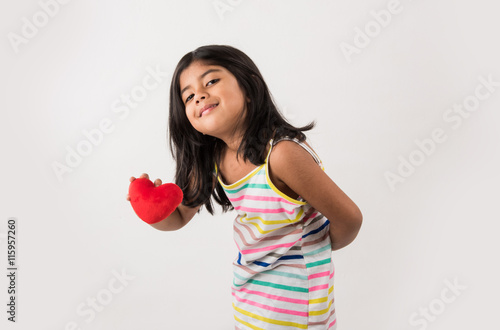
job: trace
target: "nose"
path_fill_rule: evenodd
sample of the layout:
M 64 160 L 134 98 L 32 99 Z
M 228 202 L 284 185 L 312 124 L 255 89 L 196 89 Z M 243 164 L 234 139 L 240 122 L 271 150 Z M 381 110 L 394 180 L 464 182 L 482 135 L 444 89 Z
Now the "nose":
M 206 99 L 208 96 L 206 92 L 200 92 L 197 97 L 196 102 L 196 104 L 199 104 L 200 101 Z

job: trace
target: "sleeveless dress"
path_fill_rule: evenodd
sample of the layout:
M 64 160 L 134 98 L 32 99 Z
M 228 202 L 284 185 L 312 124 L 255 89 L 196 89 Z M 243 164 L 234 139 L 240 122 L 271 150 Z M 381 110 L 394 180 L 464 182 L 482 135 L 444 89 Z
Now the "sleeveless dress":
M 307 145 L 295 139 L 285 137 L 277 141 L 269 140 L 270 147 L 264 164 L 256 168 L 234 184 L 227 185 L 222 182 L 215 165 L 215 171 L 218 180 L 237 213 L 234 223 L 234 240 L 239 251 L 233 263 L 233 279 L 232 292 L 235 329 L 289 330 L 294 329 L 309 329 L 320 330 L 337 328 L 333 293 L 334 285 L 334 267 L 331 257 L 331 243 L 329 233 L 329 220 L 300 197 L 294 199 L 284 194 L 275 187 L 269 176 L 268 161 L 273 146 L 281 140 L 287 140 L 296 142 L 308 151 L 319 165 L 324 170 L 321 160 Z

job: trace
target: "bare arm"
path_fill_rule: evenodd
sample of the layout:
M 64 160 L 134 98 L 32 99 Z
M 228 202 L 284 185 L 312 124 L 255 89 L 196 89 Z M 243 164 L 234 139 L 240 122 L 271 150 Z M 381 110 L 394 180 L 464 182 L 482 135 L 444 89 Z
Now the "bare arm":
M 152 227 L 158 230 L 163 231 L 174 231 L 180 229 L 186 225 L 194 216 L 197 212 L 200 206 L 193 208 L 188 207 L 180 204 L 176 209 L 170 216 L 163 220 L 156 223 L 151 224 Z
M 338 250 L 350 244 L 356 237 L 360 229 L 363 217 L 361 211 L 357 206 L 332 180 L 318 165 L 307 151 L 294 142 L 284 141 L 277 144 L 274 148 L 269 161 L 278 179 L 284 183 L 296 193 L 301 196 L 315 209 L 322 213 L 330 222 L 330 234 L 332 250 Z

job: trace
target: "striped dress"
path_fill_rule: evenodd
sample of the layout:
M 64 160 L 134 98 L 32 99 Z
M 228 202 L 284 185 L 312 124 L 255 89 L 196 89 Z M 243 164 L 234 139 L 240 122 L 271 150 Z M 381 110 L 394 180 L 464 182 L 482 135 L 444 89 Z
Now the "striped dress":
M 307 145 L 297 140 L 285 137 L 277 141 L 270 140 L 270 147 L 264 164 L 256 168 L 234 184 L 226 185 L 219 176 L 215 165 L 215 171 L 218 180 L 237 213 L 234 223 L 234 240 L 239 251 L 233 263 L 234 274 L 232 288 L 235 329 L 289 330 L 294 329 L 337 329 L 334 303 L 334 267 L 331 257 L 331 243 L 329 235 L 329 220 L 309 205 L 305 200 L 300 197 L 293 199 L 278 190 L 271 181 L 269 174 L 268 161 L 273 145 L 282 140 L 294 141 L 306 149 L 324 171 L 321 160 Z

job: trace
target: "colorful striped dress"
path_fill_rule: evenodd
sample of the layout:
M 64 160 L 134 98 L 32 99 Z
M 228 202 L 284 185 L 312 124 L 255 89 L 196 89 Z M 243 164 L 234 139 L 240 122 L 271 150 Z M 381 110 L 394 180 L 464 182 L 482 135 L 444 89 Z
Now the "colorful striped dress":
M 301 329 L 337 329 L 334 303 L 334 267 L 331 257 L 331 243 L 329 235 L 329 221 L 300 197 L 293 199 L 278 190 L 270 180 L 268 162 L 273 145 L 282 140 L 294 141 L 306 149 L 324 171 L 321 160 L 307 145 L 297 140 L 285 137 L 275 142 L 271 139 L 268 153 L 264 164 L 256 168 L 243 178 L 231 185 L 224 184 L 215 167 L 217 178 L 237 213 L 234 223 L 234 239 L 239 252 L 233 263 L 234 275 L 232 289 L 235 326 L 236 330 L 251 329 L 280 330 Z M 313 213 L 306 213 L 310 208 Z

